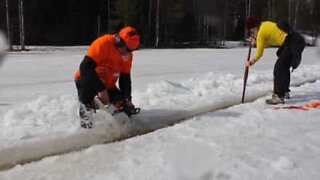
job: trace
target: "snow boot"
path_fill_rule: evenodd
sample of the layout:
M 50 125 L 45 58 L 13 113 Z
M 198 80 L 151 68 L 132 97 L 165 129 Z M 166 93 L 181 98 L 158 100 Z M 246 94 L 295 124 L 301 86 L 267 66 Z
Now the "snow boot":
M 284 98 L 285 99 L 290 99 L 290 95 L 289 92 L 286 92 Z
M 93 115 L 95 112 L 93 108 L 88 106 L 86 106 L 82 104 L 81 103 L 79 112 L 80 118 L 80 126 L 83 128 L 92 128 L 93 126 Z
M 272 99 L 267 99 L 266 102 L 268 104 L 274 105 L 279 104 L 284 104 L 284 98 L 282 97 L 280 98 L 277 94 L 273 94 L 271 98 Z

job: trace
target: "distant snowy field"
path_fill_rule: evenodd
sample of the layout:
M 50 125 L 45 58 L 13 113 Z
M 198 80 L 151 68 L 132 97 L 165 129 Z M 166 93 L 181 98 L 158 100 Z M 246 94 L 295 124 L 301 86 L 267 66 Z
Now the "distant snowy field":
M 272 94 L 272 71 L 275 60 L 276 49 L 270 48 L 265 51 L 264 56 L 250 71 L 246 96 L 254 95 L 263 96 L 256 101 L 205 114 L 190 119 L 182 123 L 147 134 L 118 142 L 93 146 L 82 151 L 51 157 L 35 162 L 17 166 L 9 170 L 0 172 L 0 179 L 108 179 L 113 180 L 130 179 L 182 180 L 201 179 L 205 180 L 218 179 L 253 179 L 313 179 L 320 179 L 320 131 L 319 108 L 307 111 L 291 110 L 276 110 L 264 104 L 264 100 Z M 73 80 L 73 76 L 87 47 L 30 47 L 32 51 L 16 53 L 8 53 L 0 69 L 0 149 L 17 144 L 29 139 L 42 139 L 63 134 L 68 134 L 79 130 L 77 95 Z M 133 101 L 144 110 L 160 109 L 177 110 L 186 110 L 213 105 L 221 100 L 241 101 L 242 79 L 247 52 L 247 48 L 235 48 L 233 49 L 184 49 L 142 50 L 135 52 L 132 76 L 133 80 Z M 292 98 L 287 105 L 302 105 L 308 102 L 320 99 L 320 74 L 319 51 L 318 47 L 310 47 L 305 50 L 301 67 L 292 73 Z

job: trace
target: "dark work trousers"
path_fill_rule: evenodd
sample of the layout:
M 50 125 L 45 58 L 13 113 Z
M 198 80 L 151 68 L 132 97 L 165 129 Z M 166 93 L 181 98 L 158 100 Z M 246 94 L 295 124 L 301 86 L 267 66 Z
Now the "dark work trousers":
M 288 48 L 283 48 L 280 54 L 279 55 L 274 67 L 273 75 L 274 77 L 274 93 L 277 94 L 280 98 L 284 97 L 285 93 L 288 92 L 289 92 L 290 78 L 290 71 L 292 56 L 293 56 L 291 50 Z
M 93 100 L 96 95 L 98 94 L 97 90 L 94 89 L 91 83 L 92 82 L 89 78 L 83 77 L 78 78 L 75 82 L 77 89 L 79 101 L 83 104 L 88 108 L 94 108 L 93 104 Z M 113 90 L 108 90 L 108 94 L 110 99 L 110 103 L 114 103 L 118 101 L 121 101 L 125 98 L 123 98 L 119 89 L 115 89 Z
M 279 49 L 277 52 L 278 58 L 275 64 L 273 73 L 274 77 L 274 93 L 278 95 L 278 97 L 282 98 L 286 92 L 289 92 L 290 80 L 290 68 L 296 69 L 300 64 L 301 60 L 301 55 L 305 47 L 305 42 L 303 37 L 299 34 L 295 32 L 288 34 L 283 44 Z

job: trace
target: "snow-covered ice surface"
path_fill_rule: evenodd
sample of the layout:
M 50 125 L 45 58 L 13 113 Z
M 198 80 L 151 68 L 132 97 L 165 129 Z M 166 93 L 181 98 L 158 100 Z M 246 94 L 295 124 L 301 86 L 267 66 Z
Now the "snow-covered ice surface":
M 265 51 L 264 56 L 250 71 L 247 89 L 247 96 L 257 95 L 262 97 L 253 102 L 239 105 L 194 117 L 187 121 L 140 136 L 108 144 L 96 145 L 80 151 L 46 158 L 24 165 L 18 165 L 11 169 L 0 172 L 0 179 L 108 179 L 112 180 L 131 179 L 187 180 L 200 179 L 206 180 L 217 179 L 225 180 L 232 179 L 320 179 L 320 130 L 319 109 L 312 109 L 308 111 L 290 110 L 274 110 L 272 106 L 265 105 L 264 100 L 270 96 L 272 88 L 272 71 L 275 60 L 275 49 L 270 48 Z M 9 146 L 21 144 L 25 141 L 35 139 L 39 140 L 51 137 L 67 135 L 79 130 L 78 106 L 73 78 L 73 74 L 78 66 L 87 47 L 32 47 L 32 52 L 8 53 L 5 61 L 0 68 L 0 150 Z M 133 71 L 133 98 L 135 103 L 145 111 L 160 109 L 164 116 L 173 111 L 198 110 L 208 105 L 212 106 L 223 101 L 231 101 L 237 104 L 241 99 L 243 70 L 247 51 L 246 47 L 232 49 L 186 49 L 142 50 L 135 52 Z M 302 66 L 292 73 L 291 98 L 286 105 L 302 105 L 311 101 L 320 100 L 320 76 L 319 49 L 315 47 L 304 50 Z

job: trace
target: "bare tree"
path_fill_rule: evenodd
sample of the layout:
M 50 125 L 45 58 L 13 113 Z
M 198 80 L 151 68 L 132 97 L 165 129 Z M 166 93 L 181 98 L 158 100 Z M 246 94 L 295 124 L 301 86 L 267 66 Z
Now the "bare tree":
M 246 13 L 245 11 L 246 18 L 250 16 L 251 14 L 251 0 L 245 0 L 246 2 Z M 244 34 L 245 32 L 244 37 L 247 37 L 248 31 L 246 28 L 244 32 Z
M 124 10 L 125 8 L 124 17 L 124 25 L 128 25 L 129 23 L 128 24 L 129 15 L 127 11 L 128 11 L 128 0 L 124 0 Z
M 99 13 L 97 16 L 97 36 L 98 38 L 101 34 L 101 17 Z
M 272 0 L 268 0 L 268 19 L 271 19 L 272 7 Z
M 249 17 L 251 14 L 251 0 L 246 0 L 246 17 Z
M 224 45 L 225 45 L 226 36 L 227 32 L 227 22 L 228 18 L 227 20 L 228 12 L 228 5 L 229 1 L 227 0 L 225 0 L 224 6 L 223 21 L 223 27 L 222 40 L 221 44 Z
M 156 7 L 157 5 L 156 12 L 156 34 L 155 43 L 155 47 L 158 47 L 159 43 L 159 36 L 160 20 L 160 0 L 157 0 L 157 2 Z
M 8 0 L 5 1 L 6 5 L 6 17 L 7 33 L 7 37 L 9 45 L 9 50 L 12 50 L 11 36 L 10 25 L 9 9 L 9 5 Z
M 19 22 L 20 38 L 20 42 L 21 50 L 25 50 L 25 39 L 24 26 L 24 22 L 23 7 L 23 0 L 19 0 L 18 8 L 19 10 Z
M 274 12 L 275 4 L 275 0 L 268 0 L 268 19 L 273 20 L 274 18 Z
M 292 14 L 291 16 L 292 6 L 292 0 L 288 0 L 288 22 L 290 25 L 292 20 L 291 19 Z
M 110 24 L 111 26 L 110 19 L 110 14 L 111 10 L 110 5 L 110 0 L 107 0 L 107 31 L 110 31 Z
M 152 0 L 149 0 L 149 4 L 148 19 L 148 33 L 149 37 L 151 33 L 151 26 L 152 20 L 151 22 L 152 18 Z
M 295 14 L 294 25 L 294 29 L 298 28 L 297 27 L 297 24 L 298 14 L 300 6 L 300 0 L 297 0 L 296 6 L 295 9 Z

